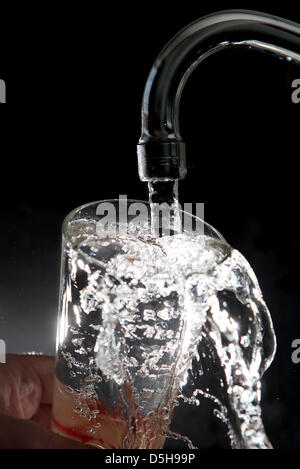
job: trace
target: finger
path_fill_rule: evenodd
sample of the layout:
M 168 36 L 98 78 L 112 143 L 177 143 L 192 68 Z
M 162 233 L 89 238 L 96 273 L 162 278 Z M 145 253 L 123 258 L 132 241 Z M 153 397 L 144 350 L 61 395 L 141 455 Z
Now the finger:
M 0 416 L 0 449 L 93 449 L 92 447 L 63 437 L 52 432 L 32 421 L 12 418 L 5 416 Z
M 51 427 L 52 406 L 47 404 L 41 404 L 37 412 L 35 413 L 31 419 L 31 420 L 48 429 L 52 428 Z
M 54 357 L 43 355 L 20 355 L 8 354 L 6 358 L 6 364 L 0 364 L 0 380 L 1 384 L 0 391 L 0 412 L 6 415 L 19 418 L 31 418 L 37 411 L 41 403 L 48 404 L 52 402 L 53 385 L 54 377 Z
M 52 404 L 54 377 L 55 361 L 55 357 L 46 355 L 23 355 L 24 362 L 29 368 L 31 367 L 33 371 L 38 377 L 40 381 L 41 391 L 41 404 Z M 21 356 L 16 355 L 17 358 Z

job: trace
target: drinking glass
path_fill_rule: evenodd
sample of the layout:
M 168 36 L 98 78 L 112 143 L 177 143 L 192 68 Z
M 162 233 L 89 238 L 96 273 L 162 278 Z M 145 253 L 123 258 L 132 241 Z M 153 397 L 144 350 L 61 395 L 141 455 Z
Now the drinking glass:
M 57 344 L 52 422 L 52 430 L 64 436 L 104 449 L 115 448 L 162 448 L 171 422 L 178 390 L 187 370 L 182 368 L 182 356 L 187 328 L 184 320 L 182 299 L 177 289 L 184 288 L 183 281 L 171 275 L 172 262 L 167 266 L 163 248 L 154 236 L 151 222 L 153 211 L 147 202 L 132 200 L 120 199 L 94 202 L 75 209 L 64 219 L 62 233 L 61 277 L 57 333 Z M 220 252 L 226 251 L 228 245 L 218 232 L 198 218 L 188 213 L 180 211 L 182 223 L 180 229 L 173 226 L 164 240 L 176 239 L 172 235 L 181 233 L 192 238 L 204 234 L 220 246 Z M 192 268 L 192 257 L 187 270 Z

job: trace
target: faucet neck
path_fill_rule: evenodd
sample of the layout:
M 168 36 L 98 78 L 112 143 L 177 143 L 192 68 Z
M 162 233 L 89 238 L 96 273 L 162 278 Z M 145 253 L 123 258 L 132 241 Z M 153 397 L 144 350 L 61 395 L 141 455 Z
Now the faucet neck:
M 243 10 L 230 10 L 209 15 L 190 24 L 173 37 L 156 58 L 147 80 L 143 98 L 142 111 L 142 131 L 138 146 L 138 156 L 139 176 L 142 181 L 168 180 L 183 179 L 186 174 L 185 145 L 181 138 L 179 126 L 179 108 L 180 100 L 185 83 L 196 67 L 208 57 L 219 51 L 235 47 L 253 49 L 269 53 L 293 62 L 300 64 L 300 25 L 284 19 L 261 13 Z

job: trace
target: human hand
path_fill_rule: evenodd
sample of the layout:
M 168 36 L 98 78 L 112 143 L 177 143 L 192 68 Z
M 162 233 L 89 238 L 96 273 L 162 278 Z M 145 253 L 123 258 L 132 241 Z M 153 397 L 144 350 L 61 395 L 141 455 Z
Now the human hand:
M 5 364 L 0 363 L 0 449 L 93 449 L 88 446 L 55 434 L 50 429 L 54 371 L 54 357 L 43 355 L 23 355 L 7 354 Z

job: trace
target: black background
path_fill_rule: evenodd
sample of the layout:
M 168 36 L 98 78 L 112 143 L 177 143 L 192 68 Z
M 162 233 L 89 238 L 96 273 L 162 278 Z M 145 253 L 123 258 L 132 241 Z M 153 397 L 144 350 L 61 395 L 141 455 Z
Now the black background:
M 136 199 L 147 199 L 146 185 L 137 179 L 136 146 L 140 130 L 140 109 L 144 85 L 153 61 L 164 44 L 182 27 L 201 16 L 221 9 L 242 8 L 264 11 L 300 22 L 300 9 L 295 2 L 285 2 L 276 8 L 261 2 L 185 2 L 176 6 L 171 2 L 153 2 L 126 5 L 114 3 L 98 8 L 89 6 L 55 7 L 22 11 L 18 8 L 8 19 L 2 17 L 0 65 L 0 77 L 7 82 L 7 104 L 0 109 L 1 194 L 0 223 L 0 338 L 5 339 L 8 352 L 40 351 L 54 354 L 58 290 L 61 221 L 70 210 L 86 202 L 117 197 L 120 193 Z M 263 380 L 263 415 L 267 432 L 276 448 L 300 448 L 300 365 L 291 363 L 292 341 L 300 337 L 299 298 L 299 171 L 297 163 L 299 152 L 299 105 L 293 104 L 291 98 L 293 79 L 300 78 L 300 68 L 266 55 L 248 51 L 227 51 L 210 58 L 193 73 L 184 90 L 181 107 L 181 131 L 187 144 L 188 176 L 180 185 L 181 202 L 205 202 L 205 220 L 217 228 L 231 245 L 239 249 L 249 261 L 257 275 L 267 304 L 271 312 L 278 341 L 278 350 L 274 361 Z M 203 404 L 198 410 L 186 409 L 177 419 L 176 429 L 192 436 L 200 448 L 228 447 L 224 428 L 211 413 L 211 404 Z

